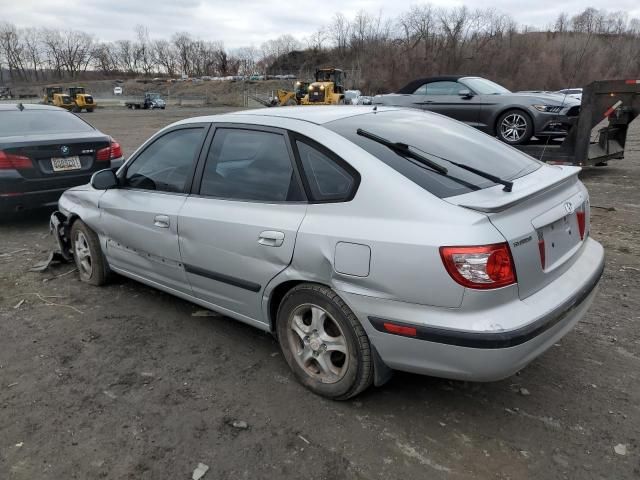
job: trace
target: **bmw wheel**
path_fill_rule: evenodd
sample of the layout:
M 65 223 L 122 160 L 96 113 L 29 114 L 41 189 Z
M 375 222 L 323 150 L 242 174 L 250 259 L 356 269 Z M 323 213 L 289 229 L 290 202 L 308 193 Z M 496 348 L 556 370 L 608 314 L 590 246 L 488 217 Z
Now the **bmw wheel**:
M 533 135 L 533 123 L 530 116 L 526 112 L 519 110 L 513 109 L 505 112 L 500 116 L 497 122 L 497 135 L 499 139 L 508 144 L 513 145 L 520 145 L 529 141 Z
M 364 390 L 373 382 L 373 368 L 370 344 L 367 335 L 355 315 L 336 293 L 324 286 L 309 284 L 302 284 L 292 289 L 283 299 L 278 310 L 277 321 L 277 334 L 284 357 L 298 379 L 303 385 L 318 395 L 337 400 L 344 400 L 352 397 Z
M 75 263 L 79 273 L 80 279 L 84 282 L 98 286 L 106 283 L 107 275 L 107 271 L 105 262 L 97 235 L 81 220 L 76 220 L 73 224 L 71 230 L 71 247 Z

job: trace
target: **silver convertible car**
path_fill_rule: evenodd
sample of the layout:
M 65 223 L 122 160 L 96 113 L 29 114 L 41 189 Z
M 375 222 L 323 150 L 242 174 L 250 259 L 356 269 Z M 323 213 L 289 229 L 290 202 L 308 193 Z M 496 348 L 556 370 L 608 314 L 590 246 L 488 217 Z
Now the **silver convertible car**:
M 333 107 L 264 109 L 188 119 L 168 126 L 147 141 L 116 171 L 109 169 L 95 173 L 90 184 L 65 191 L 50 222 L 65 256 L 75 259 L 82 281 L 101 286 L 113 271 L 277 335 L 285 359 L 301 383 L 318 394 L 335 399 L 351 398 L 372 384 L 383 384 L 394 369 L 472 381 L 491 381 L 513 375 L 565 335 L 588 310 L 603 270 L 603 247 L 589 236 L 589 198 L 575 167 L 548 166 L 464 124 L 436 114 L 397 107 Z

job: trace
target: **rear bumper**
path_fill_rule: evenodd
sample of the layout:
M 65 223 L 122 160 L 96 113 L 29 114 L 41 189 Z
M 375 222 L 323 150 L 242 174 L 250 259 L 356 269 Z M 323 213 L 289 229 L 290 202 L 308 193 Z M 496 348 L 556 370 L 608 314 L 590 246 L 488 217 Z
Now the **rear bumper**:
M 7 214 L 35 208 L 56 206 L 59 199 L 63 192 L 70 188 L 89 183 L 94 171 L 66 177 L 26 179 L 14 170 L 2 171 L 0 178 L 0 214 Z M 124 164 L 124 157 L 110 160 L 110 164 L 104 166 L 116 169 Z
M 58 189 L 44 190 L 32 192 L 14 192 L 0 193 L 0 212 L 5 214 L 18 212 L 24 210 L 32 209 L 42 207 L 52 207 L 56 205 L 60 197 L 67 188 Z
M 493 381 L 508 377 L 521 369 L 563 337 L 585 315 L 595 296 L 604 265 L 603 249 L 596 241 L 588 239 L 580 258 L 567 272 L 551 284 L 523 301 L 517 300 L 485 310 L 466 312 L 461 309 L 445 309 L 395 302 L 339 292 L 358 316 L 383 362 L 391 368 L 417 373 L 471 381 Z M 387 333 L 382 326 L 385 321 L 416 328 L 416 338 Z M 509 316 L 518 318 L 521 323 L 516 329 L 500 329 L 500 325 L 506 323 Z M 496 329 L 477 331 L 469 327 L 488 324 L 496 324 Z M 448 317 L 452 326 L 467 326 L 467 329 L 443 327 L 441 317 Z

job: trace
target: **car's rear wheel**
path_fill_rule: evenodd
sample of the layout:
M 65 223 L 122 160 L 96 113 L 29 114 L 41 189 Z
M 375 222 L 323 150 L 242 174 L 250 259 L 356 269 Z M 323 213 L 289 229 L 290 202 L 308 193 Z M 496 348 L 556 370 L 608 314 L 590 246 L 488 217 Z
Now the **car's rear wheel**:
M 86 224 L 80 220 L 76 220 L 73 224 L 71 230 L 71 247 L 75 263 L 82 281 L 96 286 L 103 285 L 107 279 L 107 271 L 105 262 L 97 235 Z
M 500 116 L 497 122 L 497 135 L 500 140 L 511 145 L 518 145 L 523 144 L 529 141 L 533 135 L 533 122 L 530 116 L 526 112 L 519 110 L 513 109 L 505 112 Z
M 294 288 L 285 295 L 278 309 L 277 322 L 277 334 L 284 357 L 298 379 L 303 385 L 318 395 L 337 400 L 343 400 L 353 397 L 368 387 L 373 381 L 373 367 L 371 349 L 367 335 L 355 315 L 337 294 L 327 287 L 313 284 L 303 284 Z

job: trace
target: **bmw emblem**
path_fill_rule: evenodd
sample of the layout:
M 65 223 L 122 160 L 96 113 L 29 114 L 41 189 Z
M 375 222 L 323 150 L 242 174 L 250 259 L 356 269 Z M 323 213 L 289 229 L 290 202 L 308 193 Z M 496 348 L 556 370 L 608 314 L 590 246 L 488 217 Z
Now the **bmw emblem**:
M 70 148 L 68 146 L 64 145 L 60 148 L 62 154 L 65 156 L 69 155 L 70 151 Z
M 566 202 L 564 205 L 565 209 L 569 214 L 573 213 L 574 209 L 574 207 L 572 203 L 570 202 Z

